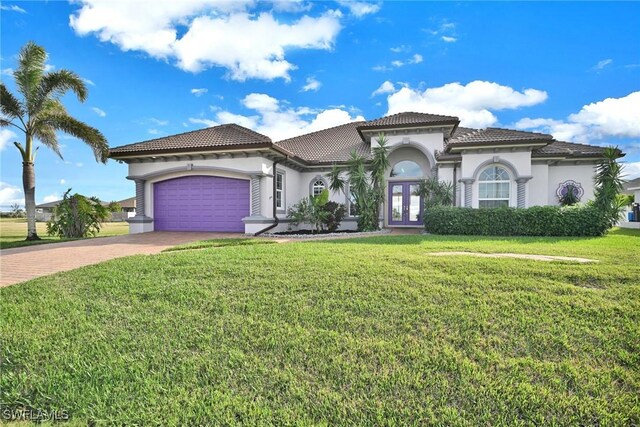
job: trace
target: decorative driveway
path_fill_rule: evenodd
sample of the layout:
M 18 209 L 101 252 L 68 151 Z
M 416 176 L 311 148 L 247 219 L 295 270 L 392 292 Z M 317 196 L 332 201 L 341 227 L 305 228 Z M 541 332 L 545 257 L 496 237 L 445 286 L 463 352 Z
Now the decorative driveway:
M 222 238 L 245 237 L 239 233 L 181 232 L 152 232 L 147 233 L 87 239 L 68 242 L 46 244 L 1 250 L 0 255 L 0 288 L 35 278 L 73 269 L 125 256 L 145 254 L 156 254 L 167 248 L 177 245 L 200 240 Z

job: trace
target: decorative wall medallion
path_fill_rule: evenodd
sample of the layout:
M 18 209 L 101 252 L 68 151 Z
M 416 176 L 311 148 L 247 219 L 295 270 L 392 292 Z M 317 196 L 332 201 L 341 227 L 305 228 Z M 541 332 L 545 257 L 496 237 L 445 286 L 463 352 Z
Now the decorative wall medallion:
M 579 202 L 584 194 L 584 190 L 579 182 L 571 180 L 567 180 L 559 185 L 556 191 L 556 196 L 560 199 L 564 197 L 570 189 L 572 190 L 576 198 L 577 198 Z

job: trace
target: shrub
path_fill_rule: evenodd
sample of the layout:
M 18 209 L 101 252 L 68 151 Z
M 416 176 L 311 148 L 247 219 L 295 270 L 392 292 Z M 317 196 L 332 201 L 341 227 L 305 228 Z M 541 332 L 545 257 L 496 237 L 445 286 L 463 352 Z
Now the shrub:
M 536 206 L 524 209 L 507 208 L 487 209 L 479 209 L 455 207 L 433 207 L 425 210 L 424 219 L 426 232 L 438 234 L 476 235 L 529 236 L 599 236 L 604 234 L 609 227 L 607 220 L 597 207 L 590 205 L 575 205 L 566 207 L 552 206 Z
M 333 232 L 337 231 L 346 213 L 346 209 L 344 204 L 340 204 L 336 202 L 330 201 L 323 206 L 323 210 L 327 211 L 327 216 L 323 223 L 326 227 L 328 231 Z
M 558 199 L 561 206 L 571 206 L 577 204 L 579 201 L 577 194 L 577 190 L 575 186 L 571 185 L 567 185 L 565 189 L 565 193 L 561 195 Z
M 440 181 L 435 177 L 431 177 L 420 182 L 417 194 L 422 196 L 424 201 L 424 208 L 426 209 L 437 206 L 449 206 L 453 205 L 454 199 L 453 184 L 450 182 Z
M 94 236 L 99 233 L 102 223 L 109 218 L 110 214 L 109 210 L 101 204 L 100 200 L 94 197 L 86 197 L 79 194 L 69 195 L 71 188 L 64 195 L 63 199 L 59 205 L 55 208 L 51 220 L 47 222 L 47 234 L 54 235 L 63 238 L 82 238 L 90 236 Z

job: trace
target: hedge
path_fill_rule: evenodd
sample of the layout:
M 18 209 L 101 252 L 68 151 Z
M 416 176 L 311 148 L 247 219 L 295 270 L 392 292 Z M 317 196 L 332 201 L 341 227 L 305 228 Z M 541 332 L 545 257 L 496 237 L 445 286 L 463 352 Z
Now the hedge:
M 479 209 L 455 207 L 434 207 L 426 209 L 424 215 L 425 230 L 430 233 L 439 234 L 466 235 L 538 236 L 601 236 L 607 231 L 608 226 L 599 210 L 593 206 L 587 205 L 576 205 L 567 207 L 551 206 L 538 206 L 522 209 L 511 208 Z

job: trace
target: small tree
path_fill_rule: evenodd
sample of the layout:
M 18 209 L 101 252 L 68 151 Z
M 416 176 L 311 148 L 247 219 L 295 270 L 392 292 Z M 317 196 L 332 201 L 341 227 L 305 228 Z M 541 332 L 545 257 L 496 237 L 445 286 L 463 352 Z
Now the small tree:
M 452 206 L 454 201 L 453 186 L 451 182 L 439 181 L 435 176 L 421 181 L 415 194 L 422 196 L 424 200 L 424 205 L 425 209 L 436 206 Z
M 24 209 L 22 209 L 20 205 L 16 204 L 12 204 L 10 208 L 10 216 L 13 218 L 21 218 L 25 217 L 25 213 Z
M 292 220 L 292 224 L 297 226 L 301 223 L 308 223 L 312 225 L 315 232 L 320 232 L 327 220 L 330 214 L 330 212 L 324 208 L 329 199 L 329 193 L 327 189 L 324 189 L 318 196 L 311 196 L 303 199 L 288 210 L 287 217 Z
M 623 181 L 622 177 L 623 167 L 617 160 L 621 152 L 615 147 L 607 147 L 603 153 L 603 157 L 596 167 L 596 173 L 594 178 L 595 186 L 595 196 L 594 205 L 599 209 L 602 214 L 604 219 L 610 227 L 614 226 L 620 218 L 624 206 L 618 197 L 623 187 Z
M 118 202 L 114 201 L 112 201 L 108 203 L 106 207 L 109 212 L 113 212 L 113 213 L 122 211 L 122 207 L 121 206 Z
M 381 132 L 376 139 L 378 144 L 372 149 L 373 155 L 372 159 L 368 164 L 364 157 L 352 151 L 351 156 L 346 169 L 346 173 L 349 184 L 349 190 L 358 213 L 358 230 L 363 231 L 374 231 L 379 229 L 379 223 L 380 207 L 384 201 L 385 181 L 385 174 L 390 165 L 388 158 L 389 150 L 386 137 Z M 335 164 L 333 170 L 329 173 L 330 187 L 333 191 L 340 191 L 345 192 L 346 183 L 342 176 L 342 172 Z
M 65 193 L 61 202 L 54 210 L 52 218 L 47 223 L 47 234 L 54 235 L 63 238 L 81 238 L 98 235 L 103 222 L 109 218 L 110 214 L 109 210 L 101 204 L 100 200 L 95 197 L 86 197 L 79 194 L 69 195 L 71 188 Z

